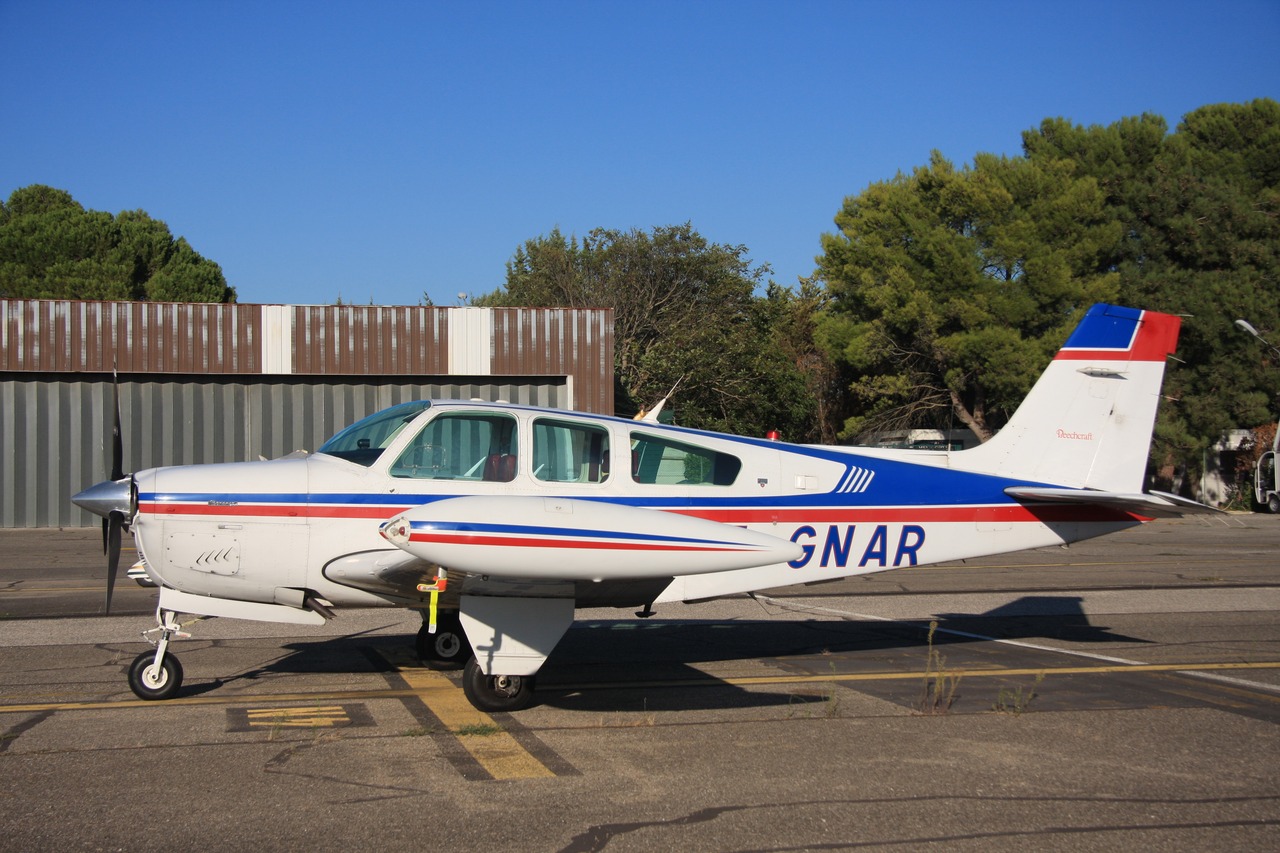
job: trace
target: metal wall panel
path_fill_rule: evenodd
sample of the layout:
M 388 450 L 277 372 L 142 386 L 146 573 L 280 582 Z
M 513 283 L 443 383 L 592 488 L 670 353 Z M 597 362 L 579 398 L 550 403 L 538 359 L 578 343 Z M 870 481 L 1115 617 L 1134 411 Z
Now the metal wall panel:
M 277 457 L 299 448 L 312 449 L 343 426 L 388 405 L 417 397 L 476 398 L 607 413 L 613 412 L 613 312 L 556 308 L 443 308 L 412 306 L 288 306 L 0 299 L 0 527 L 94 524 L 96 519 L 69 505 L 70 495 L 105 478 L 112 414 L 110 373 L 120 371 L 126 468 Z M 466 341 L 450 342 L 449 327 L 459 320 L 473 334 Z
M 408 381 L 391 378 L 278 376 L 264 377 L 205 376 L 161 377 L 121 375 L 120 388 L 125 471 L 134 471 L 156 466 L 276 458 L 298 449 L 313 450 L 343 427 L 382 408 L 413 399 L 471 398 L 564 408 L 567 392 L 564 377 L 417 377 Z M 96 526 L 101 520 L 71 505 L 70 496 L 108 476 L 114 393 L 109 378 L 69 374 L 41 375 L 0 373 L 0 527 Z
M 612 311 L 607 309 L 589 311 L 557 308 L 499 308 L 493 310 L 493 372 L 500 374 L 532 373 L 565 374 L 573 377 L 573 407 L 585 411 L 613 413 L 613 374 L 614 344 Z
M 121 302 L 95 302 L 60 300 L 0 300 L 0 329 L 3 333 L 3 344 L 0 348 L 0 372 L 15 371 L 62 372 L 66 371 L 109 372 L 114 368 L 122 372 L 193 373 L 260 373 L 261 349 L 259 330 L 261 306 L 234 304 Z
M 294 306 L 294 371 L 298 373 L 349 374 L 400 374 L 439 375 L 447 373 L 447 308 L 411 306 Z
M 0 299 L 0 372 L 49 372 L 193 374 L 298 374 L 368 376 L 440 376 L 451 372 L 519 376 L 571 376 L 572 407 L 592 412 L 613 413 L 613 315 L 610 309 L 524 308 L 444 308 L 417 306 L 268 306 L 252 304 L 209 304 Z M 471 318 L 480 313 L 485 321 L 476 327 L 493 330 L 464 347 L 469 366 L 450 365 L 449 317 L 464 313 Z

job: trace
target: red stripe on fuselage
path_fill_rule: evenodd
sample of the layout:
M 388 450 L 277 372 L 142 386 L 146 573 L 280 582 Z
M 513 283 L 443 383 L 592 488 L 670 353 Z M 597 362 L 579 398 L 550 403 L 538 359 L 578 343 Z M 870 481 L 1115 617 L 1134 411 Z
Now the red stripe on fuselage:
M 1146 517 L 1101 506 L 1054 504 L 1004 504 L 989 506 L 966 506 L 778 508 L 740 509 L 671 508 L 666 511 L 734 525 L 784 523 L 789 524 L 822 523 L 943 523 L 1121 522 L 1146 521 Z M 384 506 L 290 505 L 242 504 L 232 506 L 188 503 L 184 504 L 145 502 L 139 505 L 139 512 L 157 515 L 219 516 L 229 518 L 309 518 L 386 520 L 415 505 Z
M 411 504 L 392 506 L 283 505 L 247 504 L 228 505 L 160 503 L 139 503 L 139 512 L 160 515 L 190 515 L 236 517 L 295 517 L 349 519 L 372 519 L 385 520 L 415 505 Z
M 992 506 L 950 506 L 782 509 L 672 510 L 679 513 L 728 524 L 807 523 L 963 523 L 1102 522 L 1145 520 L 1131 513 L 1100 506 L 1038 505 L 1011 504 Z

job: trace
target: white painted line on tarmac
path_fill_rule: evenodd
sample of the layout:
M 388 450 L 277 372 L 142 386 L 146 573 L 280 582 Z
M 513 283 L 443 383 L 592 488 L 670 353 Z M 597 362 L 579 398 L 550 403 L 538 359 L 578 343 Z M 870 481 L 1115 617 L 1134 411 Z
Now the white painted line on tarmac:
M 997 638 L 970 632 L 938 626 L 935 630 L 950 635 L 1024 648 L 1130 666 L 1150 666 L 1149 662 L 1128 659 L 1016 640 Z M 885 622 L 918 626 L 918 621 L 909 622 L 905 620 L 871 614 L 859 613 L 777 599 L 757 594 L 757 600 L 785 609 L 792 609 L 856 620 Z M 1239 686 L 1271 693 L 1280 693 L 1280 685 L 1234 678 L 1192 670 L 1176 670 L 1177 674 Z

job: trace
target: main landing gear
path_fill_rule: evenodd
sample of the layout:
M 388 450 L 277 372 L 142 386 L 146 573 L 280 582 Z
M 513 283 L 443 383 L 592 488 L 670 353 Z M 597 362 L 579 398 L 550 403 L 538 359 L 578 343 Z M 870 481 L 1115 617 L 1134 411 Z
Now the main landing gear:
M 545 597 L 465 594 L 460 597 L 461 620 L 465 630 L 469 651 L 474 649 L 479 657 L 469 656 L 463 671 L 462 682 L 465 696 L 474 707 L 484 712 L 512 712 L 525 709 L 535 702 L 535 676 L 572 622 L 575 605 L 571 587 L 564 589 L 552 584 Z M 558 597 L 550 597 L 551 592 L 566 593 Z
M 464 694 L 474 707 L 484 712 L 512 712 L 526 709 L 534 700 L 535 676 L 485 675 L 480 668 L 475 657 L 471 656 L 467 660 L 463 674 L 463 686 Z
M 417 635 L 416 646 L 418 656 L 422 663 L 430 668 L 440 670 L 460 668 L 471 653 L 471 647 L 462 627 L 460 616 L 456 610 L 439 613 L 434 633 L 430 629 L 425 610 L 423 616 L 423 624 Z
M 535 676 L 484 675 L 473 654 L 458 611 L 443 611 L 438 614 L 434 632 L 430 628 L 428 613 L 423 611 L 423 624 L 416 637 L 417 656 L 425 666 L 438 670 L 464 668 L 462 682 L 465 695 L 474 707 L 484 712 L 516 711 L 525 709 L 533 702 Z
M 136 696 L 144 700 L 164 700 L 174 697 L 180 688 L 183 678 L 182 666 L 176 657 L 168 653 L 169 642 L 174 636 L 183 637 L 191 636 L 180 630 L 181 626 L 176 620 L 176 612 L 168 610 L 157 610 L 158 627 L 143 633 L 144 638 L 155 643 L 155 650 L 142 653 L 131 664 L 128 674 L 129 686 Z M 149 635 L 159 633 L 159 638 L 153 641 Z

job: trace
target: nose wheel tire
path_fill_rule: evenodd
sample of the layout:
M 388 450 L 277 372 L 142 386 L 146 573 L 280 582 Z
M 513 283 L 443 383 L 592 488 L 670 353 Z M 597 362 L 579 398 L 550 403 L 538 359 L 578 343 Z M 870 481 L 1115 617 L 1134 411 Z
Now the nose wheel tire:
M 487 712 L 512 712 L 525 709 L 532 704 L 534 696 L 534 676 L 486 675 L 482 672 L 474 656 L 468 659 L 464 669 L 463 678 L 464 693 L 473 706 L 479 710 Z
M 144 700 L 163 700 L 171 698 L 179 691 L 183 678 L 183 671 L 180 663 L 174 655 L 165 654 L 156 667 L 156 654 L 153 650 L 141 654 L 134 660 L 129 669 L 128 678 L 129 686 L 136 696 Z

